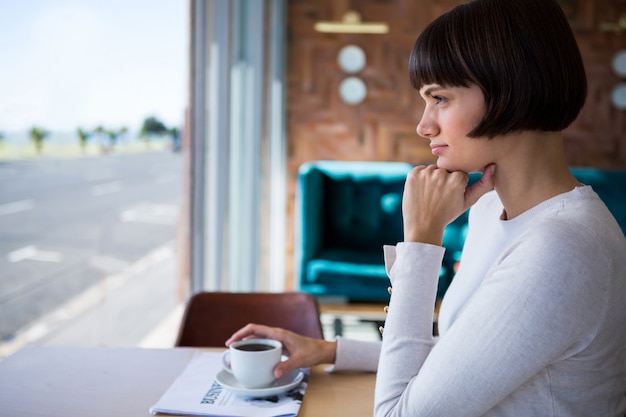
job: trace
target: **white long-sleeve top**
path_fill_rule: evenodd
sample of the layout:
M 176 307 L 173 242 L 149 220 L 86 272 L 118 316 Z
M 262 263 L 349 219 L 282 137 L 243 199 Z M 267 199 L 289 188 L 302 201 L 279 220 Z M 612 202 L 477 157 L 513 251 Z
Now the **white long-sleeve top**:
M 400 243 L 394 247 L 385 247 L 385 258 L 393 289 L 378 365 L 375 398 L 375 415 L 405 417 L 432 416 L 624 416 L 626 409 L 626 239 L 609 211 L 590 187 L 579 187 L 546 201 L 511 220 L 501 220 L 503 207 L 495 192 L 488 193 L 471 209 L 469 230 L 459 270 L 445 296 L 439 314 L 439 339 L 432 337 L 432 322 L 438 275 L 444 251 L 442 247 L 417 243 Z M 352 368 L 371 369 L 380 345 L 339 340 L 335 369 Z

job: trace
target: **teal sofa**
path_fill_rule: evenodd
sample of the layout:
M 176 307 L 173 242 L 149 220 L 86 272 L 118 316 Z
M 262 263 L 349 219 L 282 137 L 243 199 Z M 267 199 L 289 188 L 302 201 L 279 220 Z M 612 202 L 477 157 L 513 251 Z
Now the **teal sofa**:
M 298 289 L 319 296 L 338 297 L 351 302 L 387 302 L 389 281 L 384 268 L 382 246 L 386 244 L 395 244 L 403 239 L 401 204 L 405 178 L 413 166 L 407 163 L 379 162 L 313 161 L 302 165 L 299 170 L 296 194 L 295 231 L 295 279 Z M 588 168 L 572 168 L 573 174 L 583 183 L 592 185 L 616 217 L 622 229 L 626 231 L 626 171 L 607 171 Z M 454 264 L 459 261 L 466 234 L 468 211 L 445 228 L 442 245 L 446 248 L 440 273 L 438 297 L 442 297 L 454 277 Z M 471 174 L 470 184 L 479 178 L 480 174 Z

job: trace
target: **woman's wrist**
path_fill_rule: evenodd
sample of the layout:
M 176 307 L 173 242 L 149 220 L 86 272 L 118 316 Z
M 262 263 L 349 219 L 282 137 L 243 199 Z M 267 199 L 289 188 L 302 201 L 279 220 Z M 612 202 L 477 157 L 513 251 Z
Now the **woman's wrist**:
M 419 230 L 415 229 L 409 230 L 405 230 L 404 235 L 404 242 L 413 242 L 430 244 L 438 246 L 442 246 L 443 234 L 443 229 L 439 230 L 438 228 L 433 228 L 429 229 Z
M 337 341 L 328 341 L 324 340 L 322 345 L 323 357 L 321 363 L 334 364 L 336 360 L 337 345 Z

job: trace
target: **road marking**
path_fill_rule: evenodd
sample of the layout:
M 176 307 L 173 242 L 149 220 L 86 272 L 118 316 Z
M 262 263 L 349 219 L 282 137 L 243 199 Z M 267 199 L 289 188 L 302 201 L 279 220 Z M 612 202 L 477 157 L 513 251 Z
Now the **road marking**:
M 44 251 L 37 249 L 34 245 L 30 245 L 11 252 L 7 253 L 7 258 L 9 262 L 14 263 L 26 260 L 30 260 L 46 262 L 53 262 L 57 263 L 62 261 L 62 257 L 59 252 L 49 251 Z
M 1 205 L 0 206 L 0 215 L 5 215 L 17 213 L 23 211 L 31 210 L 34 206 L 32 200 L 23 200 Z
M 152 224 L 169 225 L 176 225 L 178 213 L 178 208 L 176 205 L 152 204 L 140 204 L 124 211 L 120 215 L 121 222 L 136 222 Z
M 171 312 L 166 317 L 161 323 L 154 328 L 139 342 L 137 346 L 143 348 L 169 348 L 175 345 L 176 341 L 176 336 L 182 320 L 184 312 L 184 304 L 181 303 L 177 305 L 175 309 Z
M 120 181 L 114 181 L 116 182 L 111 182 L 97 185 L 92 187 L 91 192 L 92 196 L 100 196 L 117 192 L 122 191 L 122 186 Z

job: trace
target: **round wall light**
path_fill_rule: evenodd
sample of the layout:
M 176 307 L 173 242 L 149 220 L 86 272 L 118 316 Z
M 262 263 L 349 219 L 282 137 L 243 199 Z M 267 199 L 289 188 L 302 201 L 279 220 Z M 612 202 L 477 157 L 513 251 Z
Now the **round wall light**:
M 622 110 L 626 110 L 626 83 L 622 83 L 615 86 L 612 91 L 611 95 L 611 99 L 613 106 L 617 109 Z
M 362 48 L 358 46 L 354 45 L 347 45 L 342 48 L 337 56 L 337 60 L 338 64 L 343 71 L 347 73 L 355 73 L 361 71 L 365 67 L 366 63 L 366 56 Z
M 347 104 L 356 105 L 361 103 L 365 98 L 367 94 L 367 88 L 364 82 L 360 78 L 352 76 L 346 78 L 340 83 L 339 88 L 339 95 L 342 100 Z
M 612 68 L 616 75 L 621 76 L 626 76 L 626 50 L 621 50 L 616 53 L 613 57 L 612 64 Z

